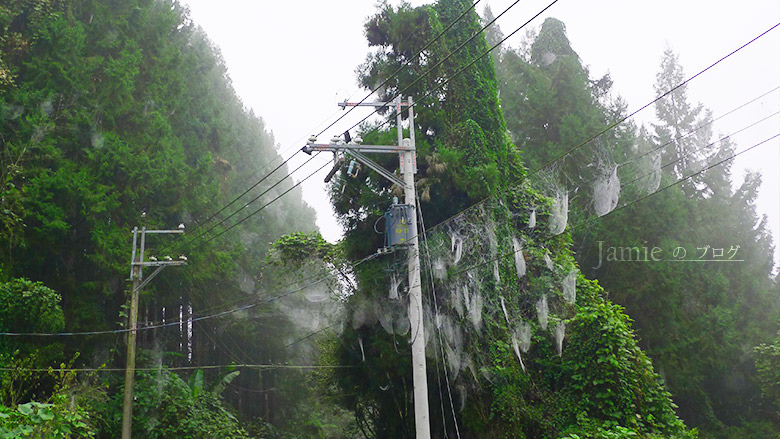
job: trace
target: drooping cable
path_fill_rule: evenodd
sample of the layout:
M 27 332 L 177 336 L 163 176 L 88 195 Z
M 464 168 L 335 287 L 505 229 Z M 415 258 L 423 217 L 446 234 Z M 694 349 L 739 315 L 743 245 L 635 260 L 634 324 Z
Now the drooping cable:
M 576 150 L 627 120 L 670 94 L 670 93 L 697 78 L 723 61 L 737 53 L 778 27 L 780 24 L 779 22 L 742 45 L 736 49 L 730 52 L 694 75 L 686 79 L 672 88 L 672 89 L 661 95 L 614 123 L 608 126 L 595 135 L 584 141 L 537 169 L 528 173 L 524 178 L 527 178 L 535 174 L 568 156 L 572 152 Z M 490 198 L 489 196 L 451 215 L 432 228 L 444 223 L 457 216 L 481 204 Z M 482 56 L 484 56 L 505 41 L 511 34 L 486 51 Z M 387 121 L 372 129 L 372 131 L 378 129 L 388 122 Z M 413 106 L 417 105 L 422 101 L 417 100 Z M 475 60 L 465 67 L 468 67 L 477 61 Z M 516 184 L 518 180 L 509 183 Z M 522 28 L 520 27 L 513 34 Z
M 449 403 L 457 438 L 460 439 L 459 429 L 453 401 L 448 369 L 447 370 L 446 355 L 444 349 L 442 336 L 440 331 L 435 328 L 434 330 L 437 334 L 439 342 L 440 353 L 441 355 Z M 432 297 L 436 314 L 439 315 L 439 310 L 431 258 L 427 239 L 423 239 L 426 254 L 427 266 L 431 287 Z M 418 218 L 420 222 L 421 234 L 423 237 L 427 237 L 424 219 L 422 212 L 420 200 L 415 191 L 415 196 L 417 203 Z M 444 410 L 442 406 L 442 416 L 444 416 Z M 446 434 L 446 419 L 445 421 L 445 436 Z M 422 245 L 418 243 L 418 249 Z
M 311 161 L 317 156 L 313 155 L 292 171 L 249 201 L 240 208 L 196 236 L 188 240 L 181 245 L 185 248 L 197 240 L 203 237 L 235 216 L 243 210 L 279 185 L 286 181 L 289 177 Z M 276 168 L 277 169 L 285 163 Z M 248 189 L 244 194 L 248 192 Z
M 357 366 L 341 365 L 301 365 L 279 364 L 234 364 L 190 366 L 166 367 L 162 369 L 170 371 L 180 371 L 234 368 L 273 369 L 335 369 L 354 368 Z M 127 368 L 36 368 L 14 367 L 0 368 L 0 371 L 19 371 L 42 372 L 125 372 Z M 148 371 L 155 372 L 161 369 L 158 367 L 147 367 L 145 368 L 134 368 L 133 371 Z
M 418 82 L 424 78 L 431 72 L 458 52 L 460 49 L 480 35 L 490 26 L 519 2 L 519 0 L 517 0 L 508 7 L 457 47 L 451 52 L 411 83 L 393 95 L 390 100 L 402 95 Z M 452 79 L 480 60 L 494 49 L 523 28 L 550 8 L 560 0 L 554 0 L 522 25 L 503 39 L 466 65 L 451 76 L 424 95 L 419 101 L 415 102 L 415 107 L 420 102 L 445 85 Z M 347 132 L 357 127 L 379 111 L 388 107 L 390 103 L 386 105 L 378 108 L 350 127 Z M 389 121 L 390 119 L 371 130 L 374 131 Z
M 216 318 L 257 307 L 264 304 L 270 303 L 297 293 L 327 280 L 335 276 L 335 274 L 326 274 L 328 275 L 312 276 L 318 278 L 307 284 L 295 289 L 264 299 L 251 301 L 247 304 L 233 308 L 218 312 L 204 315 L 185 320 L 179 320 L 161 323 L 156 323 L 134 329 L 137 331 L 143 331 L 169 327 L 186 323 L 190 321 L 194 323 L 205 320 Z M 134 330 L 126 328 L 123 329 L 91 331 L 44 333 L 0 332 L 0 336 L 28 337 L 49 337 L 82 336 L 126 333 Z M 379 257 L 380 253 L 374 253 L 356 262 L 349 265 L 346 269 L 352 269 L 364 263 Z
M 273 199 L 268 202 L 245 217 L 239 220 L 229 227 L 202 242 L 194 247 L 193 249 L 197 249 L 219 237 L 241 224 L 253 216 L 257 214 L 276 201 L 299 186 L 304 182 L 332 163 L 326 162 L 321 166 L 310 174 Z M 316 155 L 312 157 L 313 159 Z
M 455 19 L 451 22 L 419 51 L 405 62 L 381 83 L 370 91 L 366 96 L 353 106 L 340 117 L 319 132 L 317 136 L 321 135 L 323 133 L 345 117 L 359 105 L 363 103 L 377 91 L 386 85 L 405 68 L 407 67 L 415 60 L 426 50 L 437 41 L 454 25 L 458 22 L 469 12 L 476 7 L 476 5 L 482 0 L 476 0 L 470 7 L 465 10 Z M 414 34 L 410 34 L 398 45 L 401 45 L 410 38 Z

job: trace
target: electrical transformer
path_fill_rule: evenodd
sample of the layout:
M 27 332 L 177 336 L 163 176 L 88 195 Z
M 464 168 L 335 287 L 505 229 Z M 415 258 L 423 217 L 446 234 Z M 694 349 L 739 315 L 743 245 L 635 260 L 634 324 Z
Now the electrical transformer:
M 414 214 L 414 207 L 406 204 L 392 204 L 385 215 L 386 223 L 387 244 L 389 247 L 402 246 L 408 244 L 408 241 L 413 237 L 415 232 L 411 227 L 411 220 Z

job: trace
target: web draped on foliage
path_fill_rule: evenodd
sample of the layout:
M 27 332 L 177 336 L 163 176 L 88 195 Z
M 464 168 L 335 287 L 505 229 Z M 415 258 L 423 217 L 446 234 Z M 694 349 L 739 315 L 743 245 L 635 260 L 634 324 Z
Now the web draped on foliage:
M 516 196 L 493 197 L 426 231 L 420 245 L 426 350 L 429 363 L 447 371 L 451 386 L 462 399 L 491 379 L 491 358 L 487 355 L 488 338 L 504 340 L 510 354 L 522 370 L 527 370 L 529 356 L 538 343 L 560 356 L 565 350 L 567 322 L 575 313 L 579 272 L 567 247 L 556 244 L 563 232 L 608 214 L 633 200 L 657 189 L 660 183 L 660 154 L 649 153 L 622 165 L 605 152 L 605 143 L 591 142 L 582 150 L 593 159 L 588 174 L 576 178 L 566 177 L 562 165 L 538 174 L 528 182 L 533 188 L 517 187 Z M 408 316 L 408 291 L 407 250 L 398 250 L 392 255 L 383 256 L 379 262 L 387 273 L 385 284 L 372 286 L 386 292 L 378 295 L 357 295 L 349 298 L 354 307 L 349 324 L 355 329 L 376 323 L 397 343 L 414 340 Z M 581 203 L 585 208 L 570 219 L 570 203 Z M 365 353 L 359 340 L 354 340 L 365 362 Z M 637 187 L 627 191 L 622 189 L 629 185 Z
M 638 148 L 621 162 L 605 150 L 611 146 L 597 140 L 584 145 L 580 153 L 592 159 L 585 172 L 568 176 L 563 165 L 538 173 L 521 186 L 510 189 L 505 195 L 491 197 L 421 234 L 420 245 L 426 353 L 430 366 L 446 372 L 448 384 L 464 406 L 466 398 L 492 380 L 494 361 L 487 347 L 497 339 L 503 341 L 507 354 L 523 372 L 533 365 L 536 349 L 545 349 L 560 357 L 566 349 L 567 326 L 576 311 L 579 271 L 565 242 L 564 232 L 591 222 L 658 189 L 662 172 L 660 152 Z M 361 285 L 361 293 L 347 296 L 350 309 L 343 324 L 355 330 L 373 326 L 391 337 L 398 353 L 416 337 L 409 320 L 407 250 L 402 248 L 371 262 L 385 272 L 383 280 L 371 285 Z M 349 342 L 363 363 L 374 361 L 364 339 L 358 335 Z M 313 314 L 310 327 L 321 326 Z M 574 203 L 583 208 L 569 210 Z
M 446 371 L 450 386 L 464 405 L 468 394 L 492 379 L 491 372 L 492 363 L 487 350 L 488 338 L 500 335 L 511 349 L 509 353 L 524 371 L 523 357 L 532 349 L 534 337 L 546 337 L 559 354 L 564 345 L 565 325 L 561 322 L 573 314 L 577 272 L 568 254 L 558 254 L 543 243 L 552 236 L 549 224 L 552 220 L 565 223 L 559 214 L 567 208 L 560 205 L 558 213 L 550 214 L 550 206 L 539 200 L 539 206 L 530 207 L 516 203 L 488 201 L 464 212 L 427 232 L 420 246 L 426 351 L 430 367 Z M 410 343 L 416 335 L 410 331 L 408 312 L 408 289 L 407 250 L 397 250 L 394 254 L 385 256 L 377 262 L 387 274 L 388 284 L 377 288 L 388 293 L 369 295 L 358 294 L 348 299 L 353 307 L 349 324 L 355 329 L 370 325 L 378 325 L 397 343 Z M 369 361 L 359 335 L 354 344 L 362 361 Z M 536 221 L 545 222 L 543 227 L 536 227 Z

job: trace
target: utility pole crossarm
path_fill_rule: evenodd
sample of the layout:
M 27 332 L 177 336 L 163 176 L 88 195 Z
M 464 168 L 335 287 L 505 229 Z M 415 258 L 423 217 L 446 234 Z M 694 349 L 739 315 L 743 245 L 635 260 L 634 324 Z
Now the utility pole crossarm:
M 337 105 L 343 109 L 347 107 L 351 107 L 362 106 L 380 108 L 384 107 L 388 107 L 397 105 L 396 102 L 356 102 L 358 103 L 343 101 L 345 102 L 339 102 Z M 409 106 L 411 103 L 402 101 L 398 105 L 405 106 Z
M 405 184 L 403 180 L 363 154 L 363 152 L 370 153 L 390 153 L 401 154 L 414 151 L 414 147 L 408 146 L 386 145 L 364 145 L 356 143 L 342 143 L 320 144 L 309 143 L 301 149 L 308 154 L 314 151 L 323 152 L 332 152 L 335 154 L 342 152 L 349 154 L 362 163 L 372 169 L 398 186 L 403 188 Z
M 337 158 L 341 154 L 348 154 L 389 180 L 404 190 L 405 202 L 404 207 L 409 207 L 413 213 L 416 205 L 415 179 L 414 175 L 417 171 L 416 164 L 415 131 L 413 105 L 411 96 L 405 103 L 399 95 L 393 102 L 355 103 L 344 102 L 337 104 L 343 108 L 350 106 L 366 106 L 395 108 L 398 139 L 397 145 L 362 145 L 362 139 L 351 140 L 348 132 L 344 134 L 345 140 L 335 136 L 330 144 L 316 144 L 316 136 L 311 136 L 302 151 L 310 155 L 313 151 L 332 152 Z M 412 347 L 413 390 L 416 439 L 431 439 L 430 430 L 428 391 L 425 351 L 425 332 L 424 325 L 417 223 L 416 214 L 412 214 L 408 220 L 408 227 L 412 232 L 411 237 L 405 245 L 407 252 L 409 294 L 408 315 L 413 336 L 411 341 Z M 401 178 L 367 157 L 363 153 L 394 153 L 399 155 Z M 409 117 L 409 138 L 404 139 L 401 111 L 403 107 L 407 108 Z M 340 165 L 337 159 L 334 167 L 324 182 L 328 182 Z
M 187 265 L 186 261 L 148 261 L 146 262 L 135 262 L 131 265 L 136 266 L 150 267 L 155 266 L 176 266 Z
M 127 334 L 127 359 L 125 373 L 125 380 L 123 404 L 121 439 L 132 439 L 132 417 L 136 348 L 136 337 L 139 291 L 145 286 L 166 266 L 177 266 L 186 265 L 186 257 L 182 255 L 180 260 L 173 260 L 169 257 L 162 261 L 153 260 L 149 261 L 144 261 L 145 247 L 145 239 L 147 234 L 184 234 L 184 224 L 181 224 L 178 229 L 158 230 L 147 230 L 145 226 L 139 230 L 137 226 L 132 230 L 133 238 L 133 244 L 131 260 L 131 275 L 132 287 L 130 293 L 130 307 L 128 321 L 131 330 Z M 143 279 L 143 267 L 157 267 L 147 278 Z M 140 248 L 138 248 L 140 235 Z
M 308 154 L 314 151 L 323 152 L 337 152 L 349 149 L 369 153 L 401 153 L 405 151 L 410 151 L 415 150 L 411 147 L 394 145 L 366 145 L 354 143 L 345 144 L 347 143 L 337 144 L 338 143 L 325 144 L 315 144 L 308 144 L 302 148 L 302 151 Z

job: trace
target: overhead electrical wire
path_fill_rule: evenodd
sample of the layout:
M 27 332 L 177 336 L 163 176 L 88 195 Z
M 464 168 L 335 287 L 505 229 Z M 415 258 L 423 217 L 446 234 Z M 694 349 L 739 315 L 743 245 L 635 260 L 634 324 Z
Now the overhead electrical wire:
M 371 92 L 358 102 L 358 105 L 364 102 L 378 90 L 385 85 L 416 59 L 429 47 L 439 39 L 455 24 L 459 21 L 482 0 L 478 0 L 465 10 L 454 20 L 450 23 L 419 51 L 409 59 L 378 86 L 374 88 Z M 195 226 L 196 229 L 212 220 L 268 178 L 272 174 L 290 161 L 295 156 L 301 151 L 297 150 L 294 154 L 283 161 L 283 162 L 259 180 L 216 212 L 208 217 L 204 220 L 198 222 Z M 338 118 L 323 129 L 316 135 L 319 136 L 349 114 L 355 107 L 353 106 Z M 411 32 L 402 42 L 406 41 L 415 34 Z M 338 112 L 337 109 L 328 119 Z M 305 137 L 301 137 L 296 143 Z
M 691 179 L 715 167 L 720 165 L 775 139 L 780 137 L 780 132 L 767 138 L 741 151 L 714 163 L 694 173 L 679 179 L 651 193 L 638 198 L 616 208 L 602 216 L 591 219 L 568 229 L 570 230 L 582 227 L 594 222 L 653 196 L 668 189 Z M 513 255 L 517 252 L 513 250 L 490 259 L 486 260 L 450 274 L 450 276 L 457 276 L 471 270 Z
M 613 124 L 609 126 L 596 135 L 582 143 L 567 151 L 559 157 L 547 163 L 537 170 L 533 171 L 532 174 L 551 165 L 554 162 L 562 159 L 577 149 L 586 144 L 597 137 L 603 134 L 644 109 L 666 96 L 683 85 L 689 82 L 706 71 L 713 67 L 722 61 L 735 53 L 748 45 L 773 29 L 779 25 L 780 23 L 774 26 L 760 35 L 739 48 L 725 56 L 687 80 L 671 89 L 654 100 L 620 120 Z M 667 189 L 690 179 L 714 167 L 724 163 L 765 143 L 779 136 L 780 134 L 777 134 L 769 138 L 748 148 L 743 150 L 715 163 L 710 165 L 703 169 L 695 173 L 674 182 L 650 194 L 646 195 L 624 205 L 619 207 L 604 215 L 605 216 L 609 215 L 615 212 L 639 202 Z M 474 64 L 478 59 L 485 55 L 484 54 L 478 58 L 473 61 L 463 69 L 456 73 L 456 75 L 467 68 Z M 485 264 L 486 262 L 482 262 L 474 267 L 470 267 L 466 270 Z M 287 346 L 289 346 L 303 340 L 304 339 L 300 339 Z M 305 339 L 315 334 L 309 334 L 308 336 L 304 337 Z M 425 97 L 429 96 L 432 92 L 431 90 Z M 324 328 L 316 332 L 318 333 L 327 328 Z M 738 132 L 748 128 L 747 126 L 741 130 L 737 131 Z M 456 429 L 457 427 L 457 421 L 455 421 Z M 452 405 L 451 397 L 450 395 L 450 402 Z M 495 47 L 495 46 L 490 49 L 487 53 Z M 628 185 L 634 181 L 627 183 Z M 750 126 L 757 124 L 757 122 Z M 737 133 L 735 131 L 732 135 Z M 604 217 L 602 215 L 599 219 Z M 461 272 L 453 274 L 456 275 Z M 445 366 L 445 373 L 447 372 Z M 668 164 L 663 167 L 669 166 Z M 448 392 L 450 391 L 448 386 Z M 700 126 L 697 130 L 701 128 Z M 450 77 L 447 81 L 449 81 Z M 508 35 L 511 36 L 512 34 Z M 486 261 L 491 262 L 493 261 Z
M 311 161 L 317 156 L 313 155 L 292 171 L 249 201 L 247 202 L 240 208 L 221 220 L 221 221 L 213 225 L 203 232 L 187 241 L 181 245 L 185 248 L 189 245 L 223 224 L 246 208 L 276 187 L 286 181 L 289 177 Z M 233 200 L 239 200 L 240 197 L 249 192 L 252 188 L 250 188 L 241 195 Z M 286 163 L 285 161 L 274 170 L 278 169 Z M 270 173 L 266 177 L 271 175 Z
M 319 132 L 315 137 L 318 137 L 345 117 L 359 105 L 363 103 L 371 96 L 387 84 L 405 68 L 407 67 L 434 43 L 440 39 L 452 26 L 458 22 L 469 12 L 474 9 L 481 0 L 476 0 L 470 7 L 465 10 L 455 19 L 451 22 L 419 51 L 405 62 L 381 83 L 375 87 L 362 99 L 355 105 L 350 107 L 343 115 Z M 414 34 L 410 33 L 399 45 L 400 46 Z
M 299 150 L 293 154 L 256 182 L 217 211 L 206 219 L 198 223 L 194 228 L 195 230 L 213 219 L 234 204 L 241 198 L 259 185 L 274 173 L 285 165 L 301 151 Z
M 686 79 L 660 95 L 651 101 L 606 127 L 602 130 L 588 139 L 571 148 L 559 156 L 549 161 L 536 170 L 528 174 L 529 177 L 546 168 L 554 163 L 563 159 L 586 144 L 619 125 L 625 121 L 654 104 L 708 71 L 722 62 L 751 44 L 778 27 L 780 23 L 777 23 L 757 36 L 727 54 L 692 76 Z
M 707 121 L 701 124 L 692 130 L 671 140 L 668 142 L 656 148 L 650 150 L 619 164 L 621 166 L 640 159 L 652 153 L 686 137 L 706 127 L 711 125 L 719 120 L 736 112 L 778 90 L 780 90 L 780 86 L 777 86 L 772 89 L 724 113 L 713 119 Z
M 298 148 L 291 156 L 286 159 L 279 165 L 261 178 L 260 180 L 253 184 L 246 190 L 225 205 L 216 212 L 205 219 L 197 222 L 193 227 L 193 229 L 197 229 L 217 216 L 231 205 L 234 203 L 260 184 L 272 174 L 291 160 L 296 155 L 301 151 Z M 276 157 L 269 161 L 265 167 L 259 172 L 263 172 L 271 166 L 273 162 L 280 158 L 296 144 L 305 139 L 305 136 L 303 136 L 290 144 L 291 146 L 284 150 L 279 152 Z M 316 125 L 314 129 L 327 122 L 327 120 L 336 115 L 340 110 L 336 110 L 323 121 Z
M 240 368 L 267 369 L 335 369 L 354 368 L 357 366 L 341 365 L 301 365 L 279 364 L 233 364 L 192 366 L 154 367 L 134 368 L 133 370 L 137 372 L 139 371 L 154 372 L 162 370 L 173 371 L 206 370 L 211 369 Z M 3 367 L 0 371 L 16 371 L 45 372 L 126 372 L 127 368 L 45 368 Z
M 241 355 L 238 354 L 230 348 L 225 340 L 216 334 L 210 334 L 209 329 L 216 329 L 216 327 L 212 327 L 210 328 L 201 328 L 198 334 L 202 334 L 207 338 L 216 346 L 220 345 L 231 358 L 238 363 L 250 363 L 253 361 L 251 357 L 241 346 L 229 332 L 226 332 L 227 337 L 238 350 Z M 165 278 L 162 280 L 167 284 L 170 291 L 175 291 L 176 289 L 171 283 L 169 279 Z M 208 294 L 202 296 L 202 299 L 212 308 Z M 192 278 L 188 278 L 191 287 L 195 286 L 192 281 Z M 191 324 L 188 317 L 186 321 L 189 327 Z M 192 304 L 188 302 L 188 305 L 191 310 Z M 180 303 L 179 306 L 183 307 L 184 303 Z M 187 334 L 190 335 L 189 329 Z M 188 343 L 190 340 L 188 336 Z
M 672 165 L 678 163 L 683 159 L 699 151 L 714 146 L 717 142 L 722 142 L 729 139 L 733 136 L 754 127 L 762 122 L 769 120 L 774 117 L 780 115 L 780 111 L 777 111 L 769 115 L 740 129 L 722 137 L 703 146 L 686 152 L 676 159 L 660 166 L 659 170 L 663 170 Z M 627 186 L 640 180 L 652 174 L 656 171 L 650 171 L 639 176 L 628 182 L 621 184 L 621 188 Z
M 394 94 L 392 99 L 401 96 L 419 81 L 426 77 L 431 72 L 457 53 L 460 49 L 480 35 L 502 16 L 521 1 L 517 0 L 486 24 L 478 31 L 471 35 L 467 40 L 463 42 L 451 52 L 421 75 L 415 80 L 401 90 Z M 445 85 L 452 79 L 477 62 L 513 35 L 518 32 L 553 6 L 558 0 L 553 1 L 514 31 L 465 66 L 454 73 L 443 82 L 432 89 L 410 107 L 416 106 L 424 99 Z M 347 132 L 357 127 L 383 108 L 387 108 L 392 103 L 388 102 L 385 106 L 378 108 L 350 127 Z M 389 122 L 390 118 L 383 123 L 368 132 L 374 131 L 385 124 Z
M 752 128 L 759 124 L 768 120 L 780 114 L 780 110 L 773 113 L 737 130 L 725 135 L 707 144 L 685 151 L 676 159 L 665 164 L 659 166 L 659 171 L 679 162 L 683 159 L 703 150 L 713 147 L 717 143 L 725 141 L 736 135 Z M 662 150 L 673 143 L 694 133 L 705 126 L 711 124 L 712 120 L 708 123 L 700 126 L 660 146 L 654 148 L 639 156 L 630 159 L 615 166 L 619 167 L 628 164 L 657 151 Z M 658 170 L 652 170 L 640 175 L 638 169 L 632 180 L 620 184 L 621 188 L 625 187 L 650 175 L 654 174 Z M 594 177 L 578 184 L 573 190 L 576 193 L 583 188 L 597 179 L 599 177 Z M 628 175 L 623 175 L 621 179 L 628 177 Z
M 338 275 L 330 273 L 318 276 L 312 276 L 318 278 L 309 283 L 302 286 L 268 298 L 251 301 L 247 304 L 226 310 L 214 313 L 190 318 L 186 320 L 180 319 L 175 321 L 153 324 L 136 328 L 135 331 L 143 331 L 169 327 L 173 326 L 202 321 L 220 317 L 253 308 L 265 304 L 270 303 L 297 293 L 334 277 Z M 89 331 L 46 333 L 16 332 L 0 332 L 0 336 L 27 337 L 52 337 L 75 336 L 83 336 L 126 333 L 134 330 L 129 328 L 111 330 Z M 380 253 L 376 252 L 357 261 L 349 265 L 346 269 L 352 269 L 381 255 Z
M 296 344 L 306 340 L 314 336 L 334 327 L 338 325 L 338 322 L 324 327 L 316 331 L 310 333 L 303 337 L 297 339 L 285 345 L 285 348 L 288 348 Z
M 525 176 L 526 179 L 556 162 L 561 160 L 576 150 L 605 133 L 667 96 L 673 91 L 678 89 L 743 49 L 761 38 L 773 30 L 780 26 L 779 22 L 742 45 L 736 49 L 730 52 L 694 75 L 686 79 L 669 90 L 616 122 L 609 125 L 598 133 L 538 168 Z M 431 228 L 432 229 L 469 210 L 481 204 L 492 196 L 487 196 L 481 200 L 455 213 Z M 481 55 L 458 72 L 459 73 L 472 65 L 479 59 L 497 47 L 537 16 L 525 23 L 525 24 L 497 43 Z M 388 122 L 386 121 L 370 131 L 376 130 Z M 419 100 L 409 107 L 417 106 L 422 100 Z M 446 84 L 450 78 L 437 87 L 438 88 Z M 431 94 L 435 89 L 424 96 L 423 99 Z M 517 183 L 517 180 L 509 184 Z
M 332 163 L 330 162 L 326 162 L 316 170 L 282 193 L 259 208 L 222 231 L 200 243 L 192 249 L 196 249 L 210 242 L 226 233 L 260 212 L 271 204 L 302 184 L 304 182 Z M 317 156 L 316 155 L 311 157 L 313 158 Z
M 775 89 L 732 110 L 722 115 L 715 119 L 710 120 L 687 132 L 661 145 L 651 149 L 637 156 L 615 165 L 619 168 L 631 163 L 635 162 L 655 152 L 661 151 L 670 145 L 691 135 L 720 119 L 772 92 L 776 90 L 780 90 L 780 86 Z M 660 169 L 664 169 L 673 164 L 678 162 L 684 158 L 702 150 L 712 147 L 717 143 L 724 141 L 769 119 L 780 114 L 780 110 L 767 116 L 742 128 L 720 137 L 720 138 L 709 143 L 684 152 L 678 159 L 664 165 L 660 165 Z M 637 177 L 639 170 L 634 173 L 634 179 L 626 183 L 621 183 L 621 188 L 640 180 L 645 177 L 651 175 L 656 171 L 649 171 Z M 577 187 L 572 190 L 576 193 L 580 190 L 600 177 L 596 176 L 585 181 L 578 183 Z M 625 179 L 629 175 L 622 175 L 621 180 Z

